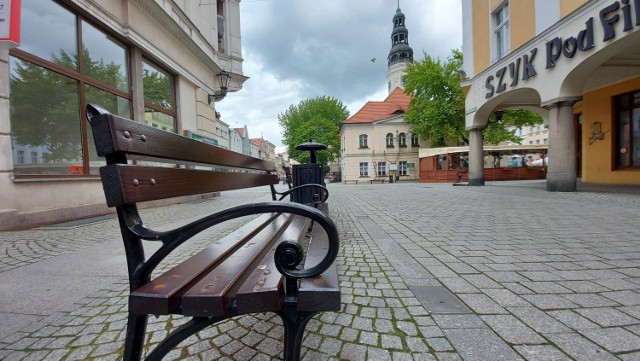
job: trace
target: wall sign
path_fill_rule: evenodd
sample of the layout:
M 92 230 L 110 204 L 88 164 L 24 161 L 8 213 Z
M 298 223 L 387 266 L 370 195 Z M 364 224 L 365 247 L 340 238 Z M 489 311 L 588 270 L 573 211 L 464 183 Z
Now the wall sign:
M 0 49 L 7 49 L 17 47 L 20 42 L 20 18 L 21 0 L 0 0 Z
M 585 52 L 595 48 L 594 29 L 596 17 L 591 17 L 586 21 L 583 29 L 573 36 L 564 39 L 558 36 L 548 41 L 544 46 L 546 53 L 546 64 L 545 69 L 552 69 L 561 58 L 573 58 L 577 52 Z M 538 50 L 537 48 L 532 48 L 529 53 L 519 58 L 500 69 L 493 75 L 489 75 L 485 80 L 485 98 L 490 98 L 518 84 L 519 80 L 526 80 L 538 74 L 532 64 Z M 599 25 L 603 31 L 602 44 L 617 37 L 615 26 L 618 22 L 622 22 L 622 31 L 627 32 L 640 25 L 640 0 L 622 0 L 614 2 L 600 10 L 597 19 Z

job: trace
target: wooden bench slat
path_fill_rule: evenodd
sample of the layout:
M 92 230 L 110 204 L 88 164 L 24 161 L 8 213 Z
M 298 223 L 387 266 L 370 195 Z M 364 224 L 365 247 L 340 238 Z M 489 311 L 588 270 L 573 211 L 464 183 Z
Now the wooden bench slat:
M 180 293 L 185 291 L 185 288 L 194 283 L 202 277 L 204 272 L 213 268 L 230 253 L 238 247 L 251 239 L 260 230 L 268 225 L 275 218 L 276 214 L 264 214 L 249 222 L 230 234 L 224 237 L 185 261 L 132 292 L 129 298 L 129 306 L 132 312 L 158 314 L 168 314 L 178 312 L 180 303 Z
M 262 230 L 249 242 L 237 250 L 192 286 L 182 295 L 182 314 L 190 316 L 203 316 L 207 317 L 224 315 L 229 306 L 238 288 L 242 285 L 242 281 L 248 277 L 250 273 L 257 265 L 264 255 L 287 228 L 295 216 L 288 214 L 279 217 Z
M 153 167 L 134 165 L 116 164 L 100 168 L 101 177 L 111 180 L 109 184 L 120 184 L 122 187 L 104 187 L 105 195 L 108 206 L 117 206 L 145 201 L 228 190 L 240 189 L 274 184 L 278 183 L 277 175 L 273 174 L 230 172 L 216 172 L 201 170 Z
M 105 114 L 91 118 L 97 152 L 100 157 L 118 152 L 147 156 L 208 164 L 251 169 L 275 170 L 275 164 L 257 158 L 249 157 L 227 149 L 212 146 L 202 142 L 186 138 L 179 135 L 158 129 L 111 114 Z
M 275 266 L 274 256 L 276 247 L 281 241 L 288 240 L 296 240 L 300 243 L 306 235 L 310 221 L 305 218 L 296 216 L 289 227 L 282 235 L 243 284 L 236 294 L 237 305 L 239 314 L 258 312 L 279 311 L 282 297 L 282 290 L 284 279 Z
M 315 278 L 301 279 L 298 294 L 298 310 L 303 311 L 340 311 L 340 296 L 339 281 L 337 271 L 336 260 L 334 264 L 330 267 L 321 275 Z M 312 227 L 311 238 L 305 262 L 305 268 L 309 268 L 318 264 L 327 252 L 328 246 L 328 242 L 326 234 L 321 227 Z M 318 208 L 326 214 L 328 211 L 328 204 L 320 204 Z

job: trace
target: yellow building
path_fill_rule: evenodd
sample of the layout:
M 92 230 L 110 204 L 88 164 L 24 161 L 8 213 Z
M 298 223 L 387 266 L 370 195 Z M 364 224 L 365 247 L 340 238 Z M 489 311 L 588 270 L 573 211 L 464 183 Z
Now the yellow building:
M 640 184 L 640 49 L 640 1 L 580 0 L 463 0 L 463 46 L 465 79 L 462 84 L 466 95 L 466 126 L 470 133 L 469 185 L 484 185 L 482 133 L 492 112 L 508 108 L 520 108 L 532 110 L 542 116 L 549 131 L 549 162 L 546 187 L 550 191 L 575 191 L 578 175 L 583 182 L 617 184 Z

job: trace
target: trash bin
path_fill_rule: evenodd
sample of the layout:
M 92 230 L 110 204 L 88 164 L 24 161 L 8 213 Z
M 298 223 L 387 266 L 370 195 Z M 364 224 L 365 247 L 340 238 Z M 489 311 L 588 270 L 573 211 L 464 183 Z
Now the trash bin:
M 294 187 L 307 184 L 315 184 L 324 185 L 324 177 L 322 167 L 322 165 L 317 163 L 317 159 L 316 152 L 319 150 L 327 149 L 327 146 L 316 142 L 312 139 L 309 139 L 309 141 L 296 146 L 296 150 L 305 151 L 310 151 L 310 163 L 308 164 L 292 165 L 292 171 L 293 185 Z M 307 204 L 313 203 L 315 194 L 322 197 L 322 188 L 307 187 L 306 188 L 297 190 L 292 193 L 292 201 Z

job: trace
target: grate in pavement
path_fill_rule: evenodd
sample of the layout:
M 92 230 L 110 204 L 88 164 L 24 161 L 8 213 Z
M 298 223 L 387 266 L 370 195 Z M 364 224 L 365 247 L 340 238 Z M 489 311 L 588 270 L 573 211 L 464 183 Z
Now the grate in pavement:
M 432 314 L 449 314 L 472 313 L 456 296 L 445 287 L 441 286 L 415 286 L 410 288 L 414 295 L 421 303 L 426 310 Z

